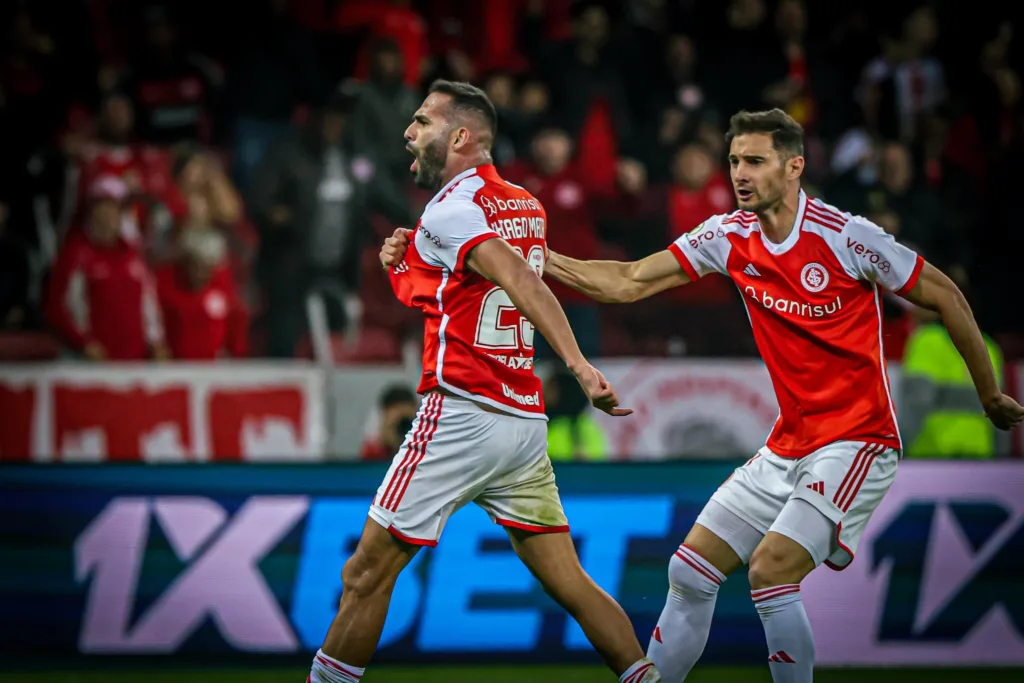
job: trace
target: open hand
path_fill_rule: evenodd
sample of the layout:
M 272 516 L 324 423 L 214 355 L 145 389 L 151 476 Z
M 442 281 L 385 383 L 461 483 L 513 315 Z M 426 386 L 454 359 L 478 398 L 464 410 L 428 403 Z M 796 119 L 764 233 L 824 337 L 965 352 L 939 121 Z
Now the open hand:
M 614 389 L 601 372 L 588 363 L 573 371 L 581 386 L 594 407 L 608 414 L 616 417 L 629 415 L 633 413 L 632 409 L 619 408 L 619 399 Z
M 380 253 L 380 259 L 382 264 L 385 268 L 399 265 L 403 260 L 409 245 L 411 238 L 412 231 L 404 228 L 398 228 L 391 237 L 386 239 Z
M 1024 408 L 1011 397 L 1005 394 L 1001 394 L 985 404 L 985 411 L 987 416 L 996 428 L 1006 431 L 1020 424 L 1024 418 Z

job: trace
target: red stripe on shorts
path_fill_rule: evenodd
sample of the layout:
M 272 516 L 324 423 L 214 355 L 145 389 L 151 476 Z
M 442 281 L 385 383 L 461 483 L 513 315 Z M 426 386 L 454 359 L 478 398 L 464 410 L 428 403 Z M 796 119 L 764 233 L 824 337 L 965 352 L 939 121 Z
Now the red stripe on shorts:
M 392 510 L 390 503 L 396 493 L 403 474 L 416 456 L 419 448 L 430 425 L 430 416 L 441 395 L 433 392 L 427 398 L 419 418 L 419 423 L 398 467 L 394 469 L 391 480 L 387 486 L 379 504 L 384 509 Z
M 864 459 L 856 477 L 852 480 L 845 496 L 838 504 L 839 508 L 845 513 L 851 505 L 864 482 L 877 455 L 884 451 L 886 447 L 880 444 L 876 444 Z
M 390 508 L 391 511 L 396 511 L 406 491 L 418 465 L 422 461 L 425 456 L 427 448 L 436 433 L 439 419 L 442 410 L 443 400 L 443 394 L 437 394 L 440 398 L 436 403 L 428 419 L 429 425 L 428 431 L 420 446 L 415 457 L 410 463 L 409 468 L 398 478 L 401 482 L 400 490 L 396 485 L 397 494 Z

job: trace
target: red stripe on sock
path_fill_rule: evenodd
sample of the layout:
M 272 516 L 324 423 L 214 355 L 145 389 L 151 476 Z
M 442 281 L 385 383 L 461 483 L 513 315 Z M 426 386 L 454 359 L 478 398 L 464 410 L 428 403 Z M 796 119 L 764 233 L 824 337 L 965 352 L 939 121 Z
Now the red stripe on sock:
M 700 574 L 716 584 L 717 585 L 721 584 L 720 580 L 710 572 L 698 563 L 689 557 L 682 551 L 677 551 L 675 555 L 694 569 Z
M 317 653 L 316 660 L 325 666 L 345 674 L 358 680 L 361 678 L 361 674 L 358 674 L 339 664 L 325 658 Z
M 756 604 L 775 598 L 799 592 L 800 588 L 799 585 L 787 585 L 751 592 L 752 600 Z
M 648 671 L 653 667 L 653 663 L 648 663 L 643 666 L 631 674 L 623 683 L 639 683 L 647 671 Z

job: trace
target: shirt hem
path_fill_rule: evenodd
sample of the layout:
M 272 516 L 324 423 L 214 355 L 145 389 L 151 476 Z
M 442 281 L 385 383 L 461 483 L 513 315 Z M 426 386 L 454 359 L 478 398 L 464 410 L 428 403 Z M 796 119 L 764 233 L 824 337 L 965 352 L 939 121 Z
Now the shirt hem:
M 454 386 L 447 382 L 435 381 L 428 383 L 421 383 L 417 390 L 419 394 L 424 394 L 435 388 L 441 388 L 459 397 L 476 402 L 482 403 L 498 410 L 505 414 L 526 419 L 541 420 L 547 422 L 548 418 L 545 412 L 531 412 L 505 404 L 495 399 L 470 392 Z
M 902 446 L 898 438 L 887 437 L 883 438 L 872 436 L 845 435 L 812 444 L 806 448 L 788 449 L 779 447 L 770 440 L 766 443 L 766 448 L 773 454 L 784 459 L 801 459 L 810 455 L 833 443 L 844 441 L 867 442 L 880 444 L 897 451 L 902 451 Z

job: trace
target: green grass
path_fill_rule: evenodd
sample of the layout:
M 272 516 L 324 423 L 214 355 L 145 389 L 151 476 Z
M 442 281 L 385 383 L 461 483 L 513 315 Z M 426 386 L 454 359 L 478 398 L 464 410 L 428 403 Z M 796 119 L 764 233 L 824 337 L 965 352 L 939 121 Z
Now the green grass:
M 530 683 L 613 683 L 615 677 L 604 668 L 586 667 L 391 667 L 370 667 L 363 683 Z M 205 670 L 191 671 L 182 670 L 146 671 L 28 672 L 0 674 L 0 683 L 180 683 L 303 683 L 308 672 L 304 669 L 258 670 Z M 817 683 L 959 683 L 966 680 L 988 683 L 1008 683 L 1022 680 L 1021 669 L 892 669 L 834 669 L 817 671 L 815 677 Z M 687 683 L 770 683 L 771 679 L 766 666 L 762 668 L 726 668 L 712 667 L 698 668 L 687 679 Z

